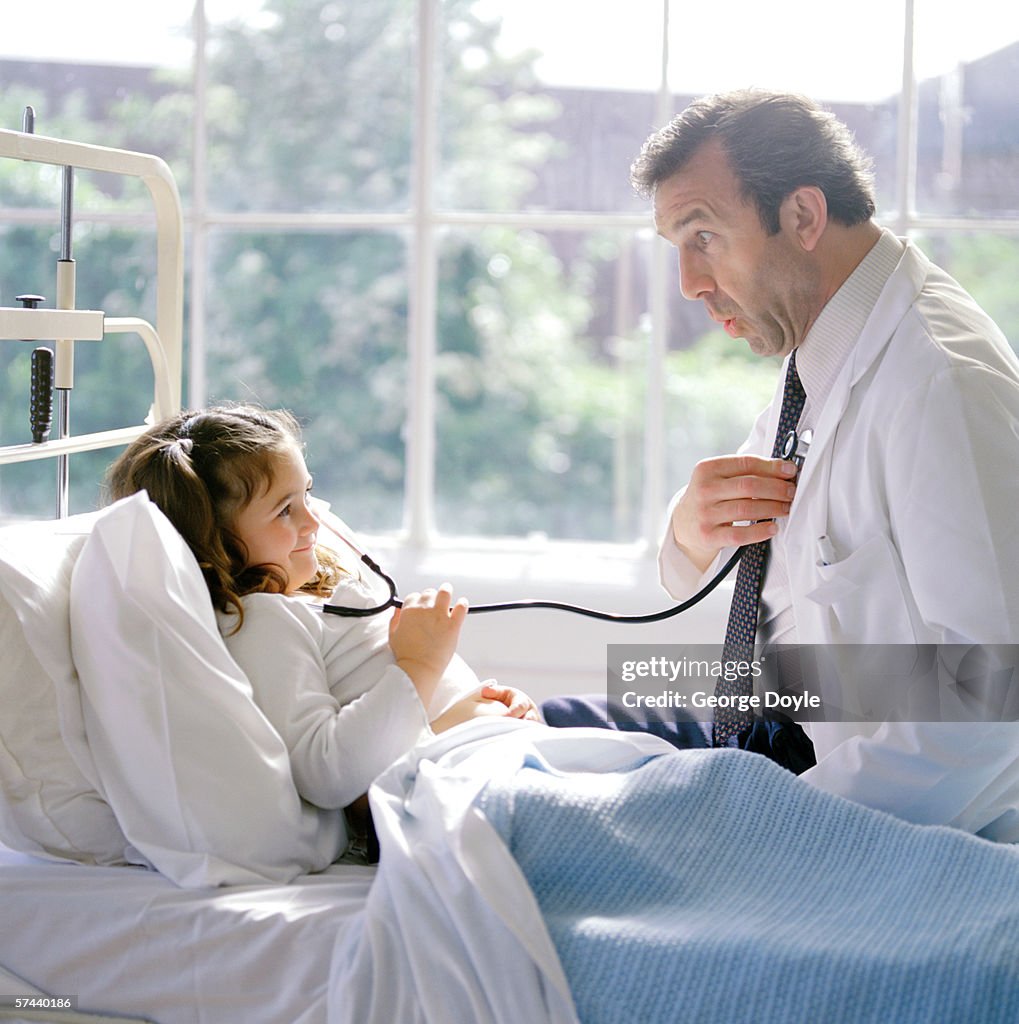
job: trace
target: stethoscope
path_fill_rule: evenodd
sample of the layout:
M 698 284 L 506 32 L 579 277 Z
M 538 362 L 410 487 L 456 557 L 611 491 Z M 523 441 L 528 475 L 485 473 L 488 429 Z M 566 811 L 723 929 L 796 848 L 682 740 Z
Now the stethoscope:
M 563 611 L 600 620 L 624 624 L 650 623 L 667 619 L 686 611 L 707 597 L 730 573 L 747 549 L 742 547 L 737 549 L 712 579 L 692 597 L 670 608 L 655 612 L 642 614 L 611 613 L 565 602 L 531 599 L 476 605 L 471 605 L 467 611 L 471 614 L 523 609 L 549 609 Z M 359 557 L 361 562 L 388 586 L 389 596 L 384 602 L 370 607 L 352 607 L 326 603 L 321 607 L 324 612 L 351 618 L 365 618 L 377 615 L 389 609 L 402 607 L 395 581 L 366 553 L 360 550 L 349 537 L 336 531 L 337 536 Z M 806 429 L 800 434 L 791 429 L 783 440 L 782 457 L 795 463 L 798 470 L 803 466 L 812 438 L 812 432 Z

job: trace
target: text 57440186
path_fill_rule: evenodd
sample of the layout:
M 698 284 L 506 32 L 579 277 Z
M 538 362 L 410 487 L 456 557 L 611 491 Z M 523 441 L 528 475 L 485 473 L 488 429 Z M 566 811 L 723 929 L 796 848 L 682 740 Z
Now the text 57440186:
M 72 1011 L 77 1009 L 77 996 L 57 995 L 37 995 L 0 995 L 0 1008 L 24 1010 Z

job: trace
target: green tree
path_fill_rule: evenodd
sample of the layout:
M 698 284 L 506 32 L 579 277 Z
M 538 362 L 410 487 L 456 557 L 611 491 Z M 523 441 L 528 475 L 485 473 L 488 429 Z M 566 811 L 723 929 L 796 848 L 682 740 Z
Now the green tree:
M 406 411 L 408 252 L 402 235 L 380 230 L 276 236 L 260 233 L 226 233 L 216 241 L 208 378 L 216 395 L 290 406 L 305 422 L 311 456 L 322 492 L 335 499 L 353 521 L 373 527 L 397 526 L 401 517 Z M 414 5 L 401 0 L 363 5 L 327 5 L 301 0 L 270 0 L 258 25 L 224 25 L 214 33 L 210 135 L 212 202 L 225 209 L 387 211 L 408 209 L 413 151 Z M 548 110 L 545 100 L 528 95 L 530 59 L 497 59 L 493 45 L 498 28 L 477 19 L 468 0 L 456 0 L 443 6 L 444 29 L 440 190 L 466 206 L 514 208 L 551 143 L 533 130 Z M 440 389 L 445 393 L 450 375 L 488 380 L 497 366 L 477 322 L 474 298 L 489 283 L 488 257 L 470 239 L 444 245 L 440 346 L 457 354 L 441 363 Z M 526 298 L 559 296 L 564 282 L 552 260 L 521 261 L 532 280 Z M 504 417 L 483 416 L 470 425 L 479 453 L 507 436 Z M 441 458 L 440 476 L 453 490 L 476 480 L 475 461 Z M 517 388 L 533 391 L 547 374 L 544 363 L 517 361 Z M 528 437 L 536 425 L 528 402 L 514 410 L 513 437 Z M 502 296 L 507 320 L 515 323 L 532 314 L 517 297 Z M 515 467 L 514 491 L 527 494 L 526 466 Z M 481 173 L 492 151 L 501 153 L 500 174 Z M 558 324 L 564 304 L 548 298 L 546 318 Z M 466 51 L 488 54 L 483 66 L 461 59 Z

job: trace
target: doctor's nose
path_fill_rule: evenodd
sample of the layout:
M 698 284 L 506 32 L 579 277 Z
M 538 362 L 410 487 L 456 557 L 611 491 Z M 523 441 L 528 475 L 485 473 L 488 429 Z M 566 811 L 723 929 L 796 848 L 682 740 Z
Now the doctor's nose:
M 688 300 L 695 300 L 712 293 L 715 289 L 715 281 L 707 271 L 702 261 L 696 254 L 688 253 L 679 258 L 679 277 L 681 294 Z

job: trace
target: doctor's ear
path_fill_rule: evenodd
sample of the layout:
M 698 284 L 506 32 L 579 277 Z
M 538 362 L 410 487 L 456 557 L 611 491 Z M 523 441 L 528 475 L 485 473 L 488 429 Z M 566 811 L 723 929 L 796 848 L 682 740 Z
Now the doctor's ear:
M 795 235 L 805 251 L 812 252 L 822 236 L 827 225 L 827 202 L 824 193 L 816 186 L 801 186 L 788 195 L 783 201 L 780 210 L 780 222 L 783 228 Z

